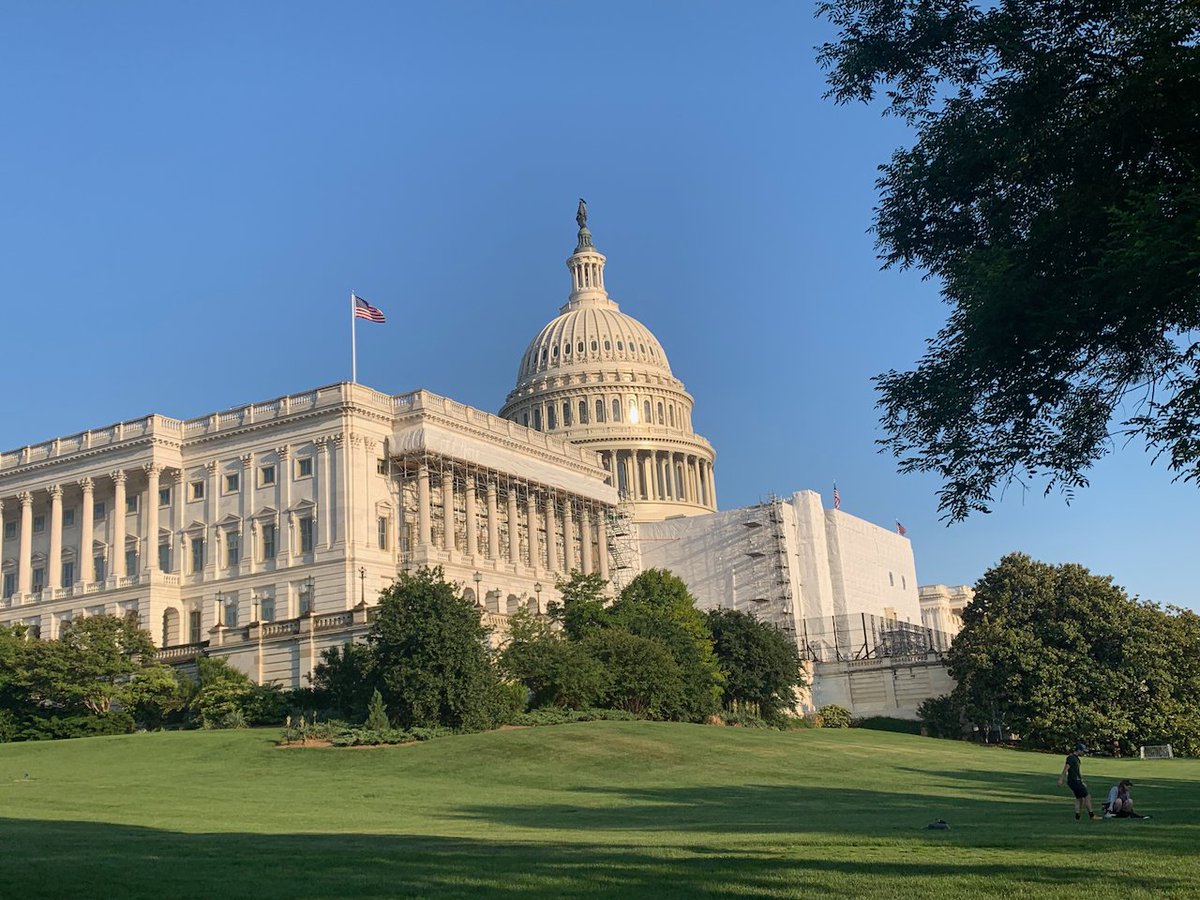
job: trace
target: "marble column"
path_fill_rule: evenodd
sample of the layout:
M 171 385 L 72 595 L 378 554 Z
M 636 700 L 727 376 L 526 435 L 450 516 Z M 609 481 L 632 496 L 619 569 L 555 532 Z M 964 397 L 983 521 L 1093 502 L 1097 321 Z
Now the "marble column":
M 20 502 L 20 524 L 17 593 L 24 595 L 31 593 L 32 583 L 32 531 L 33 519 L 32 510 L 33 498 L 31 493 L 27 491 L 19 494 L 18 498 Z
M 152 463 L 145 466 L 148 482 L 145 513 L 146 523 L 145 558 L 142 568 L 146 571 L 158 571 L 159 567 L 158 557 L 159 537 L 159 502 L 161 466 Z
M 511 487 L 507 490 L 507 520 L 509 539 L 509 562 L 514 565 L 520 564 L 520 526 L 518 508 L 518 498 L 515 490 Z
M 458 549 L 456 537 L 454 505 L 454 480 L 452 472 L 443 470 L 441 490 L 442 496 L 442 508 L 444 539 L 443 545 L 445 550 L 454 551 Z
M 468 475 L 465 486 L 465 510 L 466 552 L 469 557 L 473 558 L 478 555 L 478 523 L 477 500 L 477 486 L 473 475 Z
M 63 518 L 62 495 L 63 491 L 61 485 L 52 485 L 49 489 L 49 494 L 51 507 L 50 526 L 50 539 L 46 578 L 46 585 L 51 590 L 56 590 L 63 587 L 61 580 L 62 570 L 62 538 Z
M 537 509 L 535 497 L 531 489 L 526 498 L 526 516 L 528 537 L 527 554 L 527 562 L 530 569 L 536 569 L 538 565 L 538 532 Z
M 490 478 L 486 487 L 486 504 L 488 547 L 488 558 L 495 560 L 499 558 L 498 498 L 497 491 L 497 483 Z
M 125 557 L 126 515 L 126 472 L 118 470 L 111 473 L 114 486 L 114 501 L 112 539 L 110 543 L 110 570 L 113 577 L 122 577 L 126 575 Z
M 583 574 L 594 574 L 592 538 L 592 515 L 590 510 L 585 508 L 581 511 L 580 524 L 581 549 L 582 557 L 581 563 Z
M 573 504 L 569 497 L 565 500 L 563 516 L 564 548 L 564 558 L 565 571 L 569 573 L 574 570 L 578 569 L 578 563 L 575 546 L 575 524 Z
M 79 513 L 80 523 L 80 545 L 78 551 L 79 565 L 78 582 L 85 585 L 94 581 L 94 481 L 90 478 L 84 478 L 79 482 L 82 489 L 82 499 Z
M 597 533 L 598 571 L 602 579 L 609 580 L 609 562 L 606 512 L 602 509 L 598 516 Z
M 418 465 L 417 481 L 418 485 L 418 530 L 417 541 L 418 547 L 426 548 L 430 546 L 431 540 L 431 510 L 430 483 L 428 465 L 423 462 Z
M 555 503 L 552 495 L 548 495 L 544 501 L 546 544 L 546 567 L 551 572 L 558 571 L 558 559 L 556 543 L 556 533 L 557 529 Z

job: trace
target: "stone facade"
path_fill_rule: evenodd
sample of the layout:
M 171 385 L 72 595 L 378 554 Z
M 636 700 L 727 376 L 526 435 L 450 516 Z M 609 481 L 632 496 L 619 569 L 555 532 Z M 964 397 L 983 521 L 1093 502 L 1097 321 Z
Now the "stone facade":
M 968 585 L 950 586 L 935 584 L 920 587 L 919 592 L 921 611 L 921 621 L 927 627 L 944 633 L 952 638 L 962 630 L 962 615 L 965 608 L 974 598 L 974 589 Z
M 201 650 L 227 656 L 252 676 L 299 685 L 325 646 L 344 641 L 366 622 L 366 609 L 401 569 L 437 564 L 491 615 L 502 617 L 522 604 L 542 609 L 555 595 L 554 578 L 574 568 L 607 576 L 606 517 L 618 498 L 593 453 L 425 391 L 391 397 L 357 384 L 343 383 L 186 421 L 155 415 L 0 454 L 0 513 L 4 583 L 0 624 L 23 623 L 50 639 L 75 615 L 132 613 L 176 661 Z

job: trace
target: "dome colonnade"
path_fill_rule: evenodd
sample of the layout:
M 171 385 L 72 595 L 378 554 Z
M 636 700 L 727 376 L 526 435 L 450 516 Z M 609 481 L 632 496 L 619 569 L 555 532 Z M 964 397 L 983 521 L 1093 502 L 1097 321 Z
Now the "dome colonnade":
M 716 509 L 712 446 L 692 428 L 693 398 L 673 375 L 661 343 L 641 322 L 622 312 L 603 286 L 606 257 L 593 246 L 586 224 L 586 208 L 580 201 L 578 244 L 567 262 L 573 288 L 559 315 L 541 329 L 522 357 L 515 386 L 500 412 L 500 416 L 594 450 L 621 495 L 632 503 L 634 521 L 656 521 L 675 516 L 706 514 Z

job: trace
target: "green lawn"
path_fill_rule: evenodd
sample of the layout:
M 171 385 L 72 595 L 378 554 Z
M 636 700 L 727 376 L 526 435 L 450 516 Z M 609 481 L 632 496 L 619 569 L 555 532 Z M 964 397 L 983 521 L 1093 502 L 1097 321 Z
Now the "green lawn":
M 415 746 L 365 750 L 276 749 L 274 731 L 165 733 L 0 746 L 0 897 L 338 897 L 447 896 L 576 897 L 804 896 L 939 897 L 990 894 L 1042 896 L 1200 896 L 1200 761 L 1085 760 L 1085 775 L 1098 795 L 1122 775 L 1136 780 L 1135 797 L 1153 821 L 1074 822 L 1068 791 L 1055 785 L 1062 758 L 861 730 L 772 732 L 684 725 L 603 722 L 444 738 Z M 929 831 L 924 826 L 938 817 L 952 823 L 949 832 Z

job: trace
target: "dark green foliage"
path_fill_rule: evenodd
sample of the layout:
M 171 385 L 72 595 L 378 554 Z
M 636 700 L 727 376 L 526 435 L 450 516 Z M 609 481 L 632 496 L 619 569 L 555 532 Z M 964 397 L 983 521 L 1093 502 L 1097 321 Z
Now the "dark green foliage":
M 441 569 L 420 568 L 415 574 L 403 573 L 380 597 L 378 611 L 367 638 L 375 680 L 396 722 L 404 728 L 442 726 L 466 730 L 487 729 L 501 723 L 507 703 L 487 651 L 488 630 L 481 623 L 478 609 L 444 580 Z
M 822 728 L 848 728 L 851 724 L 851 714 L 846 708 L 835 704 L 828 704 L 819 708 L 817 712 Z
M 610 626 L 659 643 L 666 648 L 678 667 L 681 691 L 675 704 L 663 707 L 668 718 L 700 722 L 719 710 L 724 680 L 713 646 L 713 637 L 704 614 L 696 608 L 694 599 L 683 581 L 666 570 L 649 569 L 636 576 L 607 611 L 607 620 Z
M 174 671 L 156 662 L 150 636 L 139 628 L 136 619 L 101 615 L 81 618 L 64 625 L 59 639 L 51 641 L 27 639 L 23 628 L 0 628 L 0 740 L 30 740 L 128 732 L 138 727 L 159 728 L 166 718 L 183 707 L 185 693 Z
M 604 671 L 599 662 L 587 654 L 580 643 L 568 639 L 550 627 L 550 623 L 523 609 L 511 616 L 509 640 L 500 657 L 501 667 L 510 677 L 523 684 L 530 694 L 529 705 L 532 709 L 547 706 L 579 709 L 594 706 L 598 701 L 605 683 Z
M 637 716 L 624 710 L 598 708 L 578 709 L 566 709 L 555 707 L 544 707 L 520 714 L 513 719 L 510 724 L 524 726 L 541 726 L 605 720 L 610 721 L 626 721 L 637 720 Z
M 1200 750 L 1200 718 L 1196 712 L 1200 694 L 1200 628 L 1195 614 L 1181 611 L 1168 612 L 1130 599 L 1109 577 L 1095 576 L 1079 565 L 1052 565 L 1036 562 L 1021 553 L 1007 556 L 977 583 L 974 601 L 963 611 L 964 626 L 947 655 L 947 664 L 958 685 L 951 697 L 965 719 L 987 734 L 1014 732 L 1032 746 L 1061 749 L 1081 740 L 1091 745 L 1109 746 L 1114 739 L 1127 751 L 1142 743 L 1170 743 L 1190 754 Z
M 712 634 L 714 651 L 725 678 L 724 703 L 727 709 L 734 703 L 752 703 L 757 705 L 760 717 L 771 722 L 779 720 L 794 704 L 794 691 L 805 683 L 795 643 L 775 625 L 759 621 L 749 614 L 733 610 L 717 609 L 707 613 L 707 625 Z
M 366 645 L 350 642 L 340 647 L 330 647 L 321 654 L 321 660 L 314 668 L 311 679 L 313 687 L 313 698 L 308 698 L 311 706 L 300 706 L 306 708 L 335 710 L 339 716 L 357 721 L 366 717 L 368 700 L 377 686 L 376 674 L 371 665 L 371 651 Z
M 591 630 L 606 625 L 607 617 L 603 592 L 608 583 L 597 574 L 585 575 L 577 571 L 572 571 L 569 578 L 556 581 L 556 587 L 561 596 L 561 602 L 552 602 L 549 607 L 550 618 L 561 624 L 566 635 L 570 640 L 579 641 Z
M 640 718 L 663 719 L 683 719 L 687 708 L 684 676 L 678 664 L 669 651 L 661 642 L 617 628 L 593 630 L 582 642 L 584 651 L 602 665 L 605 677 L 600 697 L 600 705 L 629 712 Z
M 455 733 L 452 729 L 436 727 L 415 727 L 408 729 L 397 729 L 388 727 L 381 729 L 364 728 L 347 728 L 332 738 L 332 744 L 339 747 L 352 746 L 370 746 L 404 744 L 425 741 Z
M 922 722 L 885 716 L 870 716 L 852 719 L 850 727 L 917 735 L 922 734 Z
M 369 704 L 365 724 L 365 729 L 373 731 L 382 731 L 391 727 L 385 704 L 381 693 L 376 689 L 373 693 Z
M 897 150 L 882 172 L 876 226 L 881 254 L 888 265 L 917 266 L 939 279 L 951 316 L 913 372 L 888 372 L 877 379 L 888 447 L 899 459 L 901 471 L 935 471 L 943 480 L 939 507 L 953 520 L 987 509 L 998 491 L 1014 479 L 1039 480 L 1068 491 L 1087 484 L 1086 471 L 1111 448 L 1111 419 L 1134 407 L 1121 429 L 1139 436 L 1185 480 L 1200 481 L 1200 240 L 1200 4 L 1175 0 L 1017 0 L 1003 4 L 968 0 L 829 0 L 818 7 L 840 32 L 820 53 L 836 101 L 868 100 L 886 87 L 890 111 L 905 117 L 917 132 L 914 146 Z
M 923 700 L 917 710 L 920 721 L 926 735 L 930 737 L 949 739 L 961 739 L 964 735 L 964 731 L 961 713 L 950 694 Z

